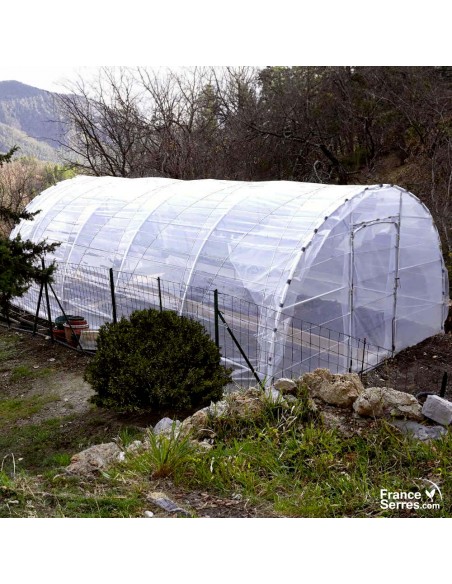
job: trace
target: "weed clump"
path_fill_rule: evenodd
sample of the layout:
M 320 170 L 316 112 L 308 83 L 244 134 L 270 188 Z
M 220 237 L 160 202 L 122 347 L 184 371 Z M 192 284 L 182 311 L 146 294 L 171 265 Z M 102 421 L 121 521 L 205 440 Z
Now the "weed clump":
M 221 353 L 200 323 L 168 311 L 162 312 L 149 309 L 131 313 L 130 320 L 123 318 L 116 324 L 105 324 L 100 328 L 95 356 L 86 368 L 85 378 L 92 386 L 96 393 L 92 401 L 99 406 L 125 411 L 192 410 L 222 398 L 224 386 L 231 381 L 230 372 L 220 365 Z

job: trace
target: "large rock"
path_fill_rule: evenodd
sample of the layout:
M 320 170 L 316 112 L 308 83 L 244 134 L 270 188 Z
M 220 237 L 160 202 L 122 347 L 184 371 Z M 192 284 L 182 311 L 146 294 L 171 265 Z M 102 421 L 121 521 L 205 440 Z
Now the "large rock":
M 397 428 L 403 433 L 412 436 L 421 441 L 427 441 L 440 438 L 448 432 L 443 426 L 425 426 L 417 422 L 410 420 L 393 420 L 392 425 Z
M 274 388 L 284 395 L 287 394 L 297 394 L 297 386 L 296 382 L 288 378 L 279 378 L 273 385 Z
M 227 402 L 227 409 L 225 413 L 230 419 L 257 419 L 262 413 L 266 406 L 264 392 L 259 388 L 251 388 L 245 391 L 239 391 L 231 393 L 228 397 Z
M 353 409 L 358 415 L 366 417 L 398 417 L 411 419 L 421 421 L 423 418 L 420 404 L 416 398 L 410 394 L 385 387 L 370 387 L 365 389 L 353 404 Z
M 436 395 L 429 395 L 426 400 L 422 409 L 422 413 L 428 418 L 442 425 L 447 426 L 452 423 L 452 403 L 449 401 Z
M 148 502 L 151 502 L 165 511 L 180 516 L 190 517 L 191 513 L 187 510 L 181 507 L 175 502 L 170 499 L 165 493 L 159 492 L 152 492 L 147 495 Z
M 269 388 L 265 389 L 263 394 L 268 402 L 272 404 L 284 404 L 285 402 L 281 392 L 279 390 L 272 388 Z
M 337 430 L 341 435 L 349 436 L 353 434 L 347 423 L 347 419 L 340 413 L 345 411 L 343 410 L 336 409 L 336 411 L 334 412 L 330 410 L 324 410 L 320 412 L 320 419 L 324 427 L 331 430 Z
M 134 453 L 138 452 L 143 449 L 144 445 L 142 441 L 140 440 L 134 440 L 133 442 L 129 444 L 126 448 L 127 453 Z
M 206 408 L 203 409 L 206 410 L 210 416 L 216 417 L 220 417 L 226 414 L 228 409 L 228 404 L 226 400 L 222 400 L 217 402 L 213 402 Z
M 112 442 L 93 446 L 83 451 L 72 456 L 70 465 L 65 468 L 66 473 L 87 476 L 99 472 L 111 464 L 120 460 L 121 450 L 116 443 Z
M 167 417 L 160 420 L 155 426 L 153 430 L 154 434 L 159 435 L 161 434 L 170 436 L 173 432 L 177 437 L 181 423 L 179 420 L 173 420 Z
M 186 436 L 189 434 L 194 438 L 200 440 L 207 438 L 211 438 L 215 436 L 214 432 L 209 427 L 209 423 L 210 417 L 208 408 L 205 408 L 196 412 L 191 416 L 185 419 L 180 426 L 180 431 L 182 436 Z
M 300 378 L 299 383 L 306 385 L 312 397 L 317 397 L 329 404 L 341 407 L 350 408 L 364 389 L 363 385 L 358 375 L 354 373 L 346 374 L 333 374 L 328 370 L 319 368 L 310 373 L 306 373 Z

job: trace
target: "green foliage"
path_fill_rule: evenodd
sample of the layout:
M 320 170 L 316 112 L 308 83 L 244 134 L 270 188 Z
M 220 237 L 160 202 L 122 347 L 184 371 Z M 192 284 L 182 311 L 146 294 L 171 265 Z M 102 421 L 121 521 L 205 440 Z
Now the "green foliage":
M 148 446 L 143 453 L 130 459 L 128 469 L 141 473 L 150 474 L 152 478 L 160 478 L 175 477 L 179 476 L 179 471 L 186 468 L 189 463 L 193 460 L 194 452 L 194 447 L 187 436 L 180 436 L 174 425 L 169 435 L 162 434 L 156 435 L 152 431 L 148 432 Z
M 46 253 L 54 251 L 59 244 L 49 244 L 42 242 L 36 244 L 28 240 L 23 240 L 19 235 L 12 239 L 7 239 L 0 236 L 0 310 L 7 314 L 9 310 L 12 298 L 22 296 L 28 289 L 32 282 L 50 281 L 54 268 L 53 264 L 42 270 L 41 265 L 36 265 L 36 261 L 40 259 Z M 16 217 L 16 222 L 22 218 L 29 218 L 29 214 L 21 213 Z M 0 216 L 6 213 L 5 209 L 0 209 Z
M 102 518 L 107 517 L 111 518 L 136 517 L 140 502 L 137 497 L 132 494 L 130 497 L 118 497 L 113 495 L 97 496 L 96 497 L 79 495 L 75 494 L 60 501 L 60 512 L 62 517 L 93 518 Z
M 24 418 L 28 418 L 37 413 L 47 404 L 57 401 L 59 398 L 55 395 L 48 395 L 46 396 L 39 396 L 15 398 L 4 399 L 0 399 L 0 415 L 3 422 L 15 422 Z
M 44 419 L 35 423 L 25 423 L 26 419 L 41 410 L 45 403 L 51 403 L 43 398 L 36 400 L 39 407 L 34 408 L 33 397 L 20 398 L 24 403 L 16 408 L 6 401 L 0 403 L 0 464 L 3 457 L 9 453 L 13 452 L 16 458 L 17 469 L 40 473 L 55 467 L 55 456 L 66 454 L 70 456 L 97 443 L 105 442 L 106 436 L 106 427 L 105 420 L 91 416 L 85 412 L 83 415 L 73 414 L 69 416 Z
M 129 446 L 132 442 L 142 437 L 142 433 L 143 432 L 132 426 L 126 426 L 121 428 L 115 440 L 120 448 L 125 448 Z
M 4 164 L 5 164 L 10 162 L 13 156 L 18 150 L 19 149 L 17 146 L 13 146 L 7 153 L 3 154 L 0 153 L 0 167 Z
M 43 461 L 43 465 L 54 467 L 65 467 L 69 465 L 71 460 L 71 454 L 67 453 L 55 453 L 50 456 L 45 458 Z
M 22 365 L 19 365 L 12 370 L 11 373 L 10 380 L 13 382 L 23 381 L 29 379 L 34 379 L 40 377 L 46 377 L 50 375 L 52 371 L 49 367 L 41 368 L 33 368 L 26 364 Z
M 14 485 L 13 481 L 9 475 L 7 473 L 2 470 L 0 470 L 0 487 L 1 491 L 0 492 L 4 495 L 6 491 L 10 491 L 13 489 Z M 3 461 L 3 465 L 6 459 L 6 457 Z
M 13 337 L 7 337 L 0 339 L 0 372 L 9 370 L 4 364 L 15 356 L 17 351 L 16 347 L 17 343 L 17 336 Z
M 246 406 L 240 399 L 242 392 L 234 392 L 225 397 L 228 415 L 210 415 L 208 427 L 217 439 L 227 444 L 231 441 L 248 438 L 255 438 L 261 435 L 262 428 L 268 427 L 276 427 L 281 431 L 291 428 L 295 424 L 299 425 L 317 422 L 319 418 L 318 414 L 314 409 L 306 387 L 302 386 L 299 390 L 298 400 L 290 407 L 285 403 L 276 402 L 259 389 L 247 390 L 242 396 L 253 396 Z
M 8 316 L 12 298 L 22 296 L 28 289 L 33 281 L 37 282 L 50 281 L 54 268 L 54 264 L 42 270 L 39 260 L 47 253 L 54 251 L 59 243 L 48 244 L 44 241 L 37 243 L 28 240 L 24 240 L 18 235 L 13 239 L 9 239 L 0 235 L 0 310 Z M 29 213 L 25 211 L 19 212 L 0 206 L 0 220 L 11 221 L 14 225 L 23 219 L 31 220 L 36 213 Z M 0 167 L 4 164 L 9 163 L 17 148 L 13 148 L 7 153 L 0 156 Z
M 424 443 L 402 435 L 390 425 L 383 421 L 364 432 L 346 437 L 309 420 L 306 404 L 271 408 L 269 403 L 250 423 L 252 430 L 245 435 L 240 427 L 232 428 L 224 439 L 216 438 L 214 446 L 206 451 L 198 447 L 186 436 L 174 432 L 165 436 L 149 434 L 149 447 L 126 455 L 126 459 L 92 481 L 62 473 L 56 468 L 66 464 L 76 445 L 76 436 L 71 437 L 70 448 L 59 419 L 48 421 L 38 426 L 16 427 L 14 437 L 0 455 L 3 468 L 0 472 L 0 516 L 30 517 L 30 509 L 39 517 L 138 517 L 149 507 L 146 497 L 150 489 L 159 488 L 152 480 L 170 478 L 172 484 L 184 493 L 191 490 L 226 499 L 226 504 L 235 502 L 262 517 L 452 517 L 450 458 L 452 454 L 452 433 L 448 432 L 442 439 Z M 424 490 L 423 479 L 430 479 L 439 485 L 444 495 L 440 509 L 398 510 L 383 510 L 380 505 L 380 489 L 411 491 Z M 40 472 L 38 476 L 24 474 L 24 465 Z M 12 499 L 19 501 L 14 505 L 7 503 Z M 4 436 L 0 433 L 0 451 Z
M 43 181 L 42 190 L 54 185 L 61 181 L 69 179 L 74 178 L 76 174 L 74 170 L 64 165 L 52 163 L 50 162 L 44 165 L 43 172 Z
M 88 365 L 84 376 L 96 392 L 93 401 L 99 406 L 115 408 L 122 411 L 145 410 L 187 410 L 202 406 L 221 398 L 223 388 L 230 380 L 230 375 L 220 364 L 220 352 L 201 324 L 168 311 L 162 312 L 151 309 L 131 313 L 130 320 L 122 319 L 117 323 L 103 325 L 99 332 L 96 355 Z
M 380 489 L 397 490 L 417 490 L 422 484 L 418 477 L 430 477 L 440 484 L 443 492 L 449 493 L 452 486 L 450 474 L 446 470 L 452 447 L 452 433 L 433 443 L 423 443 L 408 437 L 403 437 L 386 423 L 362 436 L 344 437 L 336 432 L 314 424 L 281 423 L 269 421 L 258 431 L 244 438 L 234 439 L 231 434 L 228 440 L 218 442 L 214 448 L 186 462 L 184 472 L 179 472 L 176 483 L 192 489 L 208 489 L 222 495 L 242 499 L 264 511 L 265 516 L 306 517 L 398 517 L 402 516 L 431 517 L 450 517 L 452 512 L 450 502 L 445 499 L 440 510 L 419 510 L 413 513 L 396 510 L 382 510 L 379 505 Z

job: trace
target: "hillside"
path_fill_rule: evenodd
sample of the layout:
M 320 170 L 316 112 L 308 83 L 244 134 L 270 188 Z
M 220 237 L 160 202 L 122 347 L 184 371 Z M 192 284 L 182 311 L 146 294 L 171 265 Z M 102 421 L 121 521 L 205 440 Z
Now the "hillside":
M 34 156 L 43 160 L 56 161 L 60 159 L 58 154 L 59 142 L 63 132 L 63 125 L 58 119 L 55 102 L 55 94 L 15 81 L 0 81 L 0 151 L 7 151 L 12 145 L 17 144 L 21 149 L 21 155 Z
M 58 150 L 54 148 L 45 142 L 31 137 L 24 132 L 15 128 L 9 126 L 0 122 L 0 152 L 6 152 L 15 145 L 19 147 L 18 156 L 33 157 L 43 161 L 56 162 L 56 163 L 61 161 Z

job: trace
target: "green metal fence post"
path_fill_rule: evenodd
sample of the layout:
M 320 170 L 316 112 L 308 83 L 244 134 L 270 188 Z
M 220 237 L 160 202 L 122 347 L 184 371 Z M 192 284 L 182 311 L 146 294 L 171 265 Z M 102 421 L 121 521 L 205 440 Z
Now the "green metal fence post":
M 44 289 L 46 301 L 48 318 L 49 324 L 49 330 L 52 343 L 53 341 L 54 343 L 53 325 L 51 316 L 50 299 L 49 301 L 48 285 L 46 280 L 44 278 Z M 43 258 L 42 259 L 42 269 L 44 272 L 45 268 L 45 262 Z
M 361 366 L 360 377 L 362 378 L 364 370 L 365 355 L 367 338 L 364 338 L 363 346 L 363 350 Z
M 116 305 L 115 288 L 114 283 L 113 268 L 109 268 L 110 288 L 111 293 L 112 309 L 112 313 L 113 323 L 116 324 L 117 322 L 117 309 Z
M 218 349 L 220 347 L 219 336 L 219 316 L 218 295 L 218 291 L 216 288 L 214 291 L 214 315 L 215 337 L 215 343 Z
M 40 306 L 41 304 L 43 291 L 44 285 L 43 281 L 41 281 L 40 289 L 38 299 L 37 307 L 35 315 L 34 323 L 33 328 L 33 336 L 37 335 L 36 334 L 37 326 L 37 322 L 39 315 Z
M 160 312 L 164 311 L 163 310 L 162 296 L 161 285 L 161 281 L 160 277 L 157 277 L 158 288 L 159 302 Z
M 233 341 L 239 350 L 241 354 L 259 385 L 265 391 L 265 387 L 243 349 L 240 344 L 238 340 L 233 333 L 221 312 L 218 309 L 218 315 L 226 327 L 227 330 Z

